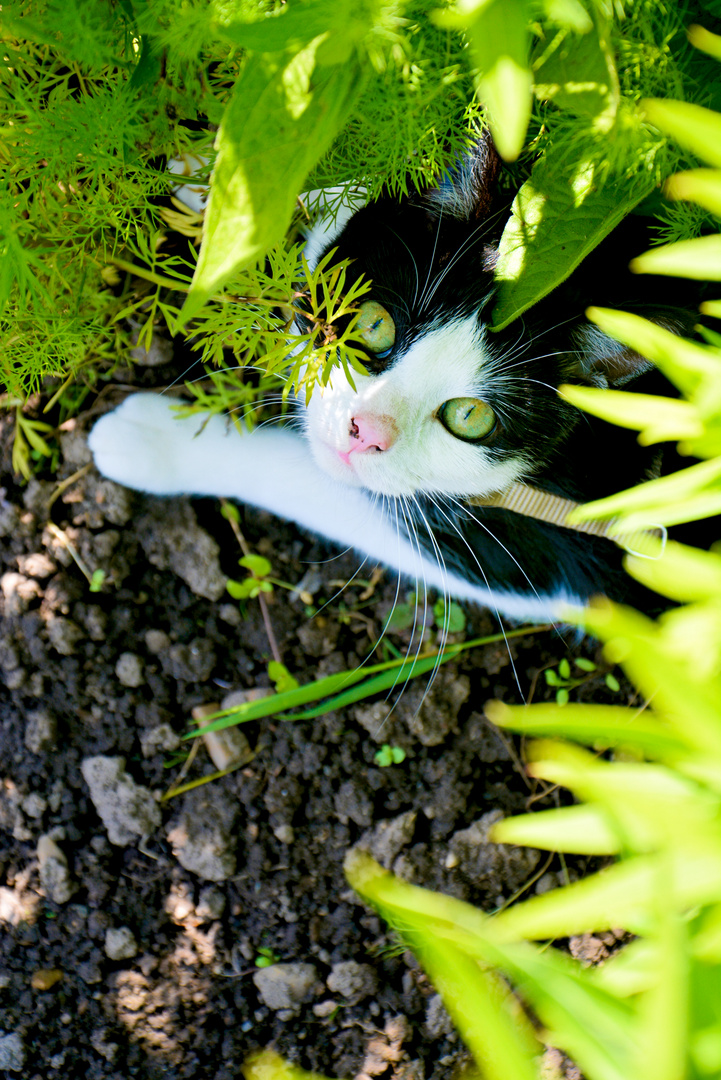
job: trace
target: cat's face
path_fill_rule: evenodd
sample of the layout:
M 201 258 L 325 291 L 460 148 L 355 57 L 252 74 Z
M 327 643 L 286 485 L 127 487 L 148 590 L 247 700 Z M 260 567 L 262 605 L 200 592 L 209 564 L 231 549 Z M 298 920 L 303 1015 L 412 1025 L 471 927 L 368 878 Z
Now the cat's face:
M 533 347 L 532 334 L 517 326 L 507 335 L 493 335 L 487 327 L 493 291 L 491 222 L 445 215 L 418 200 L 416 205 L 382 200 L 355 213 L 337 233 L 325 234 L 317 253 L 337 247 L 337 259 L 352 258 L 351 279 L 363 273 L 374 285 L 360 312 L 364 333 L 358 343 L 367 354 L 367 375 L 352 374 L 355 390 L 341 368 L 334 369 L 329 387 L 315 391 L 304 413 L 307 436 L 317 463 L 334 478 L 384 495 L 411 496 L 420 492 L 462 495 L 491 493 L 530 475 L 562 437 L 571 420 L 569 411 L 558 399 L 554 388 L 568 371 L 567 353 L 542 339 Z

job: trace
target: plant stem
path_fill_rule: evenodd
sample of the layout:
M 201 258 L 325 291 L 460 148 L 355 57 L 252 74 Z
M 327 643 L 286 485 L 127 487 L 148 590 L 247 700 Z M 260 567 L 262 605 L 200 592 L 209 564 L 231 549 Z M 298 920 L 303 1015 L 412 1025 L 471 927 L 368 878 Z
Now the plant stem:
M 273 629 L 265 597 L 262 592 L 257 595 L 273 659 L 278 663 L 282 663 L 282 658 Z M 245 558 L 250 556 L 252 552 L 244 537 L 237 521 L 229 514 L 228 520 Z M 221 497 L 220 501 L 223 506 L 229 504 L 227 499 Z

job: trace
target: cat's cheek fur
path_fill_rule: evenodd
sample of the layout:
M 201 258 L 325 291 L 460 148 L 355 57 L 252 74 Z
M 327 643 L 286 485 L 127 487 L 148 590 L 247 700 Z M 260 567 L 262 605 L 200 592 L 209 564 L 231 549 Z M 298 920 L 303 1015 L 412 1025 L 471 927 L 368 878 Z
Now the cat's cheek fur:
M 180 418 L 168 399 L 154 394 L 136 394 L 98 421 L 89 436 L 89 445 L 100 473 L 122 485 L 157 495 L 190 494 L 233 498 L 293 521 L 341 547 L 358 550 L 368 561 L 384 563 L 415 585 L 421 596 L 429 588 L 486 606 L 509 617 L 524 620 L 556 620 L 565 606 L 581 603 L 569 590 L 554 590 L 546 595 L 509 593 L 469 582 L 423 552 L 417 543 L 405 537 L 395 502 L 334 481 L 314 463 L 307 441 L 288 429 L 261 429 L 244 436 L 219 416 L 193 416 Z

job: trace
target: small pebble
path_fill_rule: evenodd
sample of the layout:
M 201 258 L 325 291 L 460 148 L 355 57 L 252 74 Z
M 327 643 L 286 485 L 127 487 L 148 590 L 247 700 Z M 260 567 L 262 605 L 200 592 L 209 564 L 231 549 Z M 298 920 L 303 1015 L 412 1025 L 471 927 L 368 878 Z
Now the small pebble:
M 142 685 L 145 681 L 143 669 L 143 664 L 141 658 L 135 654 L 130 652 L 123 652 L 117 660 L 115 667 L 115 672 L 118 679 L 122 685 L 131 688 L 136 688 Z
M 15 1032 L 7 1034 L 0 1032 L 0 1071 L 3 1070 L 18 1072 L 22 1071 L 25 1060 L 25 1050 L 23 1042 L 20 1036 Z
M 113 960 L 129 959 L 137 955 L 138 951 L 137 941 L 129 928 L 125 927 L 107 929 L 105 937 L 105 952 L 108 957 Z

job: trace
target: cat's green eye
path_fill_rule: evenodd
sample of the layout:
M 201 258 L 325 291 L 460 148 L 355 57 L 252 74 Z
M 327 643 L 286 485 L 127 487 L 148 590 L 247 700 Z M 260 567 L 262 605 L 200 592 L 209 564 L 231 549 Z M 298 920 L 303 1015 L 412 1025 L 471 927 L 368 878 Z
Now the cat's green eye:
M 496 417 L 494 412 L 488 404 L 481 399 L 468 397 L 461 397 L 446 401 L 441 407 L 438 413 L 438 417 L 446 429 L 457 438 L 468 441 L 479 441 L 491 434 L 496 426 Z
M 378 356 L 383 356 L 390 352 L 395 342 L 395 325 L 390 315 L 384 307 L 375 301 L 370 300 L 363 303 L 360 308 L 357 326 L 358 334 L 368 349 Z

